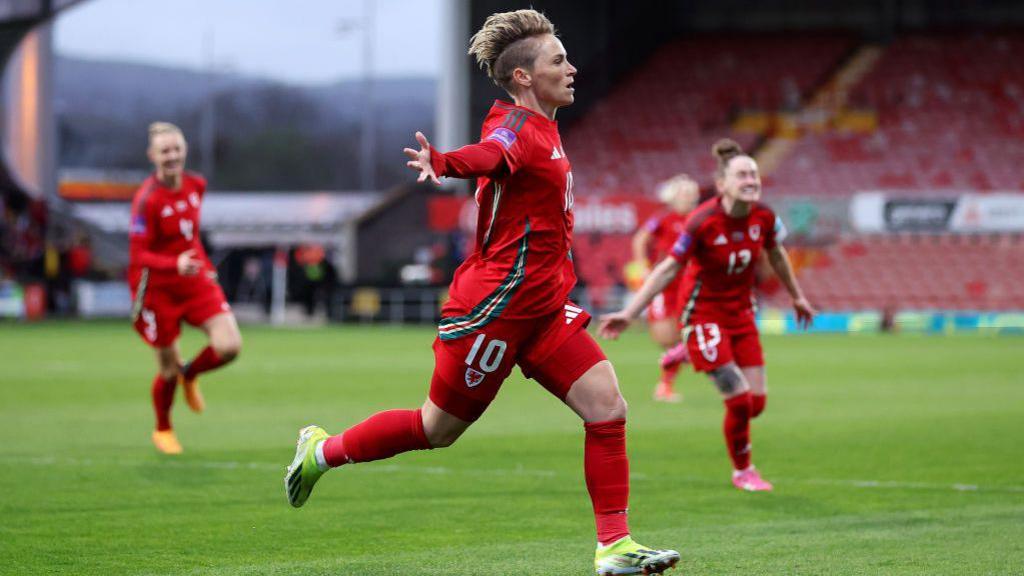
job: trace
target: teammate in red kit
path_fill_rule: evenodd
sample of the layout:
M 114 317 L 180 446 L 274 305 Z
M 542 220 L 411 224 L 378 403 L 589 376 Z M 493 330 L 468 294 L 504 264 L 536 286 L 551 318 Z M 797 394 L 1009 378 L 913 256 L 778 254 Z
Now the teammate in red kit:
M 728 451 L 734 465 L 733 484 L 740 489 L 755 491 L 772 490 L 771 484 L 762 479 L 751 462 L 750 421 L 763 411 L 766 403 L 766 385 L 763 355 L 755 322 L 755 307 L 752 290 L 755 282 L 754 266 L 763 250 L 767 251 L 769 263 L 789 292 L 800 326 L 808 326 L 816 313 L 802 293 L 793 273 L 787 253 L 781 244 L 786 232 L 781 222 L 770 208 L 760 202 L 761 184 L 757 163 L 732 140 L 722 140 L 715 144 L 713 152 L 717 159 L 716 184 L 719 196 L 702 204 L 691 213 L 668 258 L 657 265 L 633 299 L 622 311 L 602 317 L 599 332 L 603 337 L 616 338 L 657 294 L 663 290 L 681 270 L 685 270 L 682 289 L 686 299 L 682 316 L 683 338 L 689 349 L 695 369 L 708 374 L 724 398 L 726 409 L 724 432 Z
M 152 400 L 156 415 L 156 428 L 151 437 L 158 450 L 170 454 L 180 453 L 182 449 L 172 429 L 170 416 L 175 390 L 179 382 L 183 385 L 186 401 L 192 411 L 201 412 L 204 408 L 204 401 L 198 387 L 198 375 L 232 361 L 240 352 L 241 338 L 236 321 L 216 279 L 215 269 L 209 260 L 199 239 L 200 211 L 206 185 L 202 177 L 184 170 L 188 147 L 180 129 L 170 123 L 158 122 L 150 125 L 148 155 L 156 170 L 136 192 L 131 209 L 129 282 L 133 297 L 132 319 L 137 332 L 156 352 L 159 370 L 152 384 Z M 182 366 L 178 340 L 182 320 L 203 330 L 210 342 L 193 360 Z
M 697 205 L 700 196 L 699 185 L 686 174 L 681 174 L 659 185 L 658 197 L 670 209 L 652 216 L 634 235 L 632 243 L 634 262 L 640 262 L 645 270 L 650 270 L 650 263 L 659 261 L 668 254 L 683 228 L 687 214 Z M 676 277 L 663 291 L 656 296 L 647 309 L 648 329 L 653 340 L 665 351 L 660 360 L 661 374 L 652 397 L 657 401 L 678 402 L 683 398 L 674 389 L 674 383 L 681 364 L 690 361 L 685 347 L 674 348 L 680 343 L 678 323 L 682 309 L 680 294 L 681 277 Z
M 419 181 L 439 182 L 438 177 L 477 178 L 476 200 L 479 206 L 475 250 L 455 273 L 434 344 L 435 366 L 428 396 L 421 409 L 383 411 L 333 437 L 314 425 L 301 430 L 295 458 L 285 478 L 286 493 L 292 506 L 304 505 L 316 480 L 330 467 L 387 458 L 406 451 L 450 446 L 486 409 L 515 365 L 575 411 L 585 421 L 584 474 L 596 517 L 598 547 L 594 561 L 598 574 L 658 574 L 679 562 L 677 551 L 648 549 L 632 541 L 627 523 L 629 472 L 625 440 L 626 404 L 619 391 L 614 369 L 585 329 L 590 315 L 567 298 L 576 281 L 570 252 L 573 223 L 572 172 L 554 120 L 558 108 L 572 104 L 575 72 L 548 18 L 532 9 L 491 15 L 472 39 L 470 51 L 491 78 L 513 98 L 514 104 L 496 100 L 484 122 L 480 142 L 446 154 L 433 149 L 422 133 L 415 134 L 421 149 L 406 149 L 409 167 L 419 172 Z

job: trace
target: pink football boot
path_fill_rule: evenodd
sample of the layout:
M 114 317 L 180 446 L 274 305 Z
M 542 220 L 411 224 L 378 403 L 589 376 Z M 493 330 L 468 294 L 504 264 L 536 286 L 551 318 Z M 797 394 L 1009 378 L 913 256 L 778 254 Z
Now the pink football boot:
M 681 342 L 661 355 L 660 364 L 663 369 L 674 364 L 689 363 L 690 359 L 689 351 L 685 342 Z
M 762 478 L 756 469 L 752 465 L 746 469 L 741 471 L 734 471 L 732 479 L 733 485 L 742 490 L 749 491 L 771 491 L 773 488 L 772 484 Z

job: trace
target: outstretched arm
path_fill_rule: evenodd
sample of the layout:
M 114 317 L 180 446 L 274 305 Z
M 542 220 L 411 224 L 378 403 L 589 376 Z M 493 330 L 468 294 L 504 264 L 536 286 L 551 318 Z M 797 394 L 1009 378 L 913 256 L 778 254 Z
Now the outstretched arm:
M 440 184 L 439 178 L 445 176 L 468 178 L 492 174 L 506 165 L 501 145 L 491 140 L 486 140 L 480 143 L 468 145 L 448 153 L 442 153 L 432 147 L 427 139 L 420 131 L 415 134 L 420 150 L 405 148 L 404 152 L 409 159 L 406 166 L 419 172 L 418 182 L 423 182 L 428 179 L 436 184 Z
M 682 267 L 682 263 L 670 256 L 663 259 L 650 273 L 637 293 L 623 310 L 602 316 L 598 331 L 602 337 L 613 339 L 617 338 L 652 300 L 665 289 Z
M 780 244 L 768 251 L 768 258 L 771 266 L 791 297 L 797 317 L 797 321 L 800 326 L 806 328 L 813 322 L 813 317 L 817 313 L 804 296 L 796 279 L 788 254 L 783 246 Z
M 653 236 L 645 225 L 636 231 L 632 239 L 632 243 L 633 261 L 643 262 L 647 268 L 647 259 L 648 249 Z

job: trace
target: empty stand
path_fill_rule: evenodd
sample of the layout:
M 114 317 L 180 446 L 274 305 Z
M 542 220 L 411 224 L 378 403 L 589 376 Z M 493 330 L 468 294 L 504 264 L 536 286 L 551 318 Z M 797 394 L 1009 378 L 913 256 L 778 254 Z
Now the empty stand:
M 742 43 L 722 36 L 681 40 L 665 46 L 621 82 L 618 88 L 596 105 L 567 133 L 565 146 L 573 165 L 577 194 L 592 196 L 630 194 L 651 196 L 658 183 L 683 171 L 709 184 L 715 166 L 709 150 L 715 139 L 730 136 L 749 149 L 757 143 L 757 136 L 732 132 L 731 124 L 736 112 L 745 109 L 768 110 L 798 107 L 802 101 L 856 45 L 851 36 L 843 34 L 745 35 Z M 592 286 L 601 287 L 619 282 L 630 255 L 628 239 L 621 237 L 579 237 L 575 240 L 579 277 Z
M 709 183 L 714 164 L 709 152 L 712 142 L 721 137 L 732 137 L 748 148 L 756 143 L 756 135 L 734 133 L 730 126 L 736 112 L 745 109 L 765 110 L 796 109 L 809 92 L 855 47 L 851 36 L 844 34 L 813 34 L 805 35 L 745 35 L 742 43 L 722 35 L 681 40 L 665 45 L 584 116 L 566 136 L 566 147 L 573 163 L 577 189 L 588 195 L 629 194 L 651 194 L 658 183 L 682 171 Z
M 810 255 L 799 274 L 800 282 L 809 299 L 823 310 L 909 310 L 932 309 L 985 310 L 1024 309 L 1024 238 L 1018 235 L 993 235 L 977 236 L 955 235 L 899 235 L 895 236 L 870 236 L 847 240 Z M 776 292 L 767 299 L 773 305 L 788 307 L 788 296 Z
M 1018 169 L 1024 162 L 1024 58 L 1024 33 L 977 35 L 911 35 L 898 40 L 888 47 L 874 69 L 857 85 L 850 97 L 851 106 L 877 112 L 878 129 L 866 134 L 831 132 L 805 135 L 770 179 L 772 193 L 807 196 L 846 196 L 856 191 L 884 189 L 910 194 L 927 194 L 941 191 L 1024 190 L 1024 174 Z

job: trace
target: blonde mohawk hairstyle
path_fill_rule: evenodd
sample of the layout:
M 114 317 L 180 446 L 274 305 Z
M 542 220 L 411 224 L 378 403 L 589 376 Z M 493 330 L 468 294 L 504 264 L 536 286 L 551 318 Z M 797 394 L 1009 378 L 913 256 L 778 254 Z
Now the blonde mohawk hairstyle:
M 493 14 L 487 18 L 480 30 L 475 33 L 470 40 L 469 54 L 475 56 L 479 65 L 498 86 L 511 93 L 513 71 L 517 68 L 530 68 L 538 55 L 537 43 L 531 40 L 535 37 L 547 34 L 556 34 L 554 26 L 544 14 L 532 9 L 524 9 L 515 11 Z
M 182 130 L 174 124 L 162 121 L 152 122 L 148 127 L 148 137 L 151 145 L 153 140 L 157 135 L 164 134 L 176 134 L 181 135 L 183 139 L 184 137 Z

